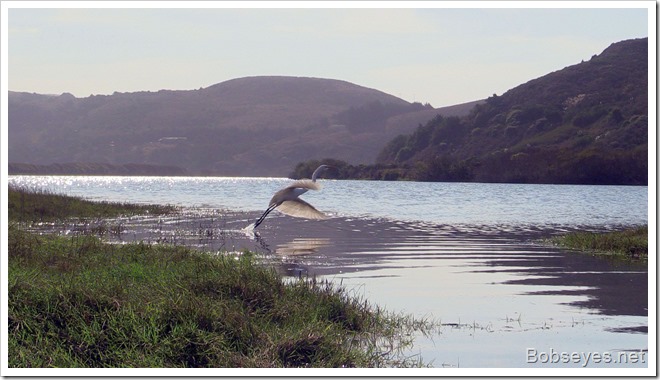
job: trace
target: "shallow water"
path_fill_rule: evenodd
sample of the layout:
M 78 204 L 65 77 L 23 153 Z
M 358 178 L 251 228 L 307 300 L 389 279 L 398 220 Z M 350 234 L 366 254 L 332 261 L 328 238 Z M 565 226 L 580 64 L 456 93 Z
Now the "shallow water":
M 582 225 L 602 227 L 648 223 L 648 187 L 613 186 L 498 184 L 353 181 L 320 180 L 323 190 L 306 192 L 302 197 L 320 210 L 336 216 L 375 218 L 385 218 L 402 221 L 422 221 L 443 224 L 461 225 L 562 226 Z M 9 176 L 9 183 L 21 186 L 34 187 L 99 200 L 168 204 L 238 211 L 264 211 L 273 193 L 292 181 L 282 178 L 182 177 L 51 176 Z
M 95 177 L 10 177 L 10 183 L 41 187 L 99 200 L 178 204 L 187 207 L 180 216 L 123 218 L 105 223 L 121 226 L 121 233 L 107 236 L 114 242 L 141 240 L 156 243 L 184 244 L 212 251 L 240 251 L 247 249 L 260 252 L 285 275 L 320 275 L 387 309 L 439 321 L 442 326 L 429 337 L 419 336 L 411 352 L 436 367 L 646 367 L 648 363 L 648 273 L 646 267 L 568 251 L 540 243 L 542 238 L 576 229 L 608 230 L 626 225 L 647 224 L 647 188 L 621 187 L 393 183 L 353 181 L 325 181 L 322 192 L 305 194 L 304 198 L 333 217 L 320 221 L 308 221 L 272 213 L 255 234 L 244 228 L 256 219 L 274 191 L 289 181 L 281 179 L 195 179 Z M 82 224 L 65 227 L 69 234 L 89 227 Z M 352 193 L 350 202 L 343 191 L 350 188 Z

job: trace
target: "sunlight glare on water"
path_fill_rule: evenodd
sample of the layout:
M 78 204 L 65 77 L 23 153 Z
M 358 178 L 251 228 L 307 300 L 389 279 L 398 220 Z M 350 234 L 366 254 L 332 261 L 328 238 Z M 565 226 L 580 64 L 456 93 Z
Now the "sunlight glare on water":
M 614 186 L 553 185 L 407 182 L 320 180 L 322 191 L 310 191 L 302 197 L 322 211 L 335 216 L 376 217 L 409 221 L 424 221 L 438 223 L 489 225 L 567 225 L 606 226 L 646 224 L 648 211 L 648 187 Z M 9 176 L 9 184 L 37 188 L 97 200 L 128 202 L 170 204 L 189 207 L 203 207 L 242 211 L 264 211 L 274 193 L 292 181 L 284 178 L 186 177 L 21 176 Z

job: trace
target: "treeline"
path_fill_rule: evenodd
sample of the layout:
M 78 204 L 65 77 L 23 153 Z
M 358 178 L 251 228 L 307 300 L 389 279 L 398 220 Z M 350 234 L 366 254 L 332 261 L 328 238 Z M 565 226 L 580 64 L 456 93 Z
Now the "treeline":
M 342 179 L 373 180 L 395 181 L 399 180 L 422 181 L 433 181 L 460 182 L 469 181 L 470 173 L 467 173 L 463 164 L 456 164 L 450 160 L 440 160 L 429 164 L 436 166 L 432 169 L 427 163 L 419 162 L 413 165 L 406 164 L 402 165 L 392 164 L 377 164 L 367 165 L 363 164 L 355 165 L 339 160 L 327 158 L 320 160 L 311 160 L 299 163 L 289 175 L 289 177 L 294 179 L 309 178 L 315 169 L 321 164 L 332 165 L 334 169 L 326 171 L 323 178 Z M 429 174 L 434 172 L 434 177 Z
M 438 182 L 528 183 L 545 184 L 635 185 L 648 185 L 648 176 L 647 151 L 620 152 L 606 155 L 595 152 L 573 155 L 566 152 L 537 150 L 526 153 L 507 154 L 502 151 L 481 159 L 475 158 L 464 160 L 449 156 L 438 156 L 412 163 L 394 164 L 352 165 L 343 161 L 334 159 L 312 160 L 299 163 L 290 174 L 291 178 L 309 178 L 316 167 L 322 164 L 332 165 L 338 169 L 326 172 L 325 177 L 337 179 L 353 179 L 393 181 L 400 180 Z
M 20 163 L 8 163 L 8 173 L 11 175 L 108 175 L 129 176 L 133 175 L 146 176 L 179 176 L 188 175 L 187 171 L 182 168 L 174 166 L 166 166 L 139 164 L 133 164 L 115 165 L 103 163 L 59 163 L 47 165 L 39 165 Z
M 288 177 L 295 179 L 310 178 L 315 169 L 322 164 L 330 165 L 334 167 L 332 170 L 327 170 L 323 175 L 324 178 L 340 179 L 355 179 L 378 180 L 392 180 L 407 179 L 402 176 L 403 170 L 395 165 L 367 165 L 363 164 L 357 165 L 353 165 L 341 160 L 328 158 L 320 160 L 310 160 L 298 163 Z

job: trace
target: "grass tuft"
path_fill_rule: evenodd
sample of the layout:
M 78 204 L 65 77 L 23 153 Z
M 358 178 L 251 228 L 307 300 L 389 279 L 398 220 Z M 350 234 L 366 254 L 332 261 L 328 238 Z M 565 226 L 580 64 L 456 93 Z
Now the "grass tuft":
M 597 253 L 606 254 L 625 259 L 646 262 L 648 258 L 648 226 L 641 226 L 624 230 L 605 233 L 583 232 L 574 232 L 551 239 L 553 243 L 564 247 Z
M 10 186 L 8 190 L 8 219 L 23 222 L 43 222 L 61 220 L 72 218 L 107 218 L 125 215 L 146 214 L 166 214 L 176 211 L 175 206 L 147 205 L 140 205 L 112 202 L 94 202 L 75 197 L 57 194 L 43 190 Z

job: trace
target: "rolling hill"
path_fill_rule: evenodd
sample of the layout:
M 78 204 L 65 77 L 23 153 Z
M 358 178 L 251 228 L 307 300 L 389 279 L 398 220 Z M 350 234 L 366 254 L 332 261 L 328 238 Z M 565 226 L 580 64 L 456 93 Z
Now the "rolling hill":
M 385 93 L 339 80 L 296 77 L 249 77 L 231 80 L 196 90 L 125 93 L 77 98 L 68 93 L 57 96 L 9 92 L 9 162 L 39 165 L 71 163 L 78 168 L 89 163 L 120 166 L 128 164 L 176 166 L 193 175 L 285 176 L 299 160 L 319 158 L 332 154 L 352 163 L 373 163 L 378 152 L 387 141 L 403 131 L 410 132 L 439 112 L 429 105 L 408 102 Z
M 341 167 L 340 178 L 405 179 L 435 181 L 626 184 L 648 184 L 648 38 L 617 42 L 587 60 L 532 80 L 488 99 L 437 109 L 428 104 L 410 103 L 385 93 L 343 81 L 329 79 L 294 77 L 253 77 L 234 79 L 196 90 L 125 93 L 77 98 L 67 93 L 57 96 L 9 92 L 9 160 L 15 173 L 28 170 L 34 173 L 57 169 L 58 173 L 94 174 L 144 172 L 196 175 L 252 176 L 299 176 L 323 159 L 330 158 Z

